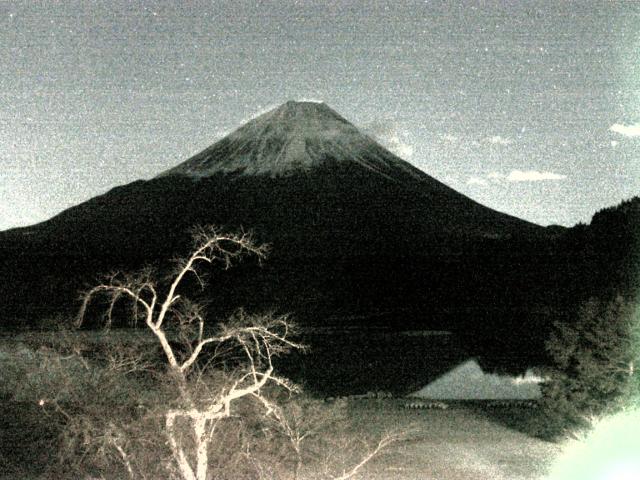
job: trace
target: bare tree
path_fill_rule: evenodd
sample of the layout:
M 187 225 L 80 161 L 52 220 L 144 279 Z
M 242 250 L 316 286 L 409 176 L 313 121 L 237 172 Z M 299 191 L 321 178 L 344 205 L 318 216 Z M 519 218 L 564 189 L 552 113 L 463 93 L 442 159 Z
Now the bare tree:
M 184 480 L 206 480 L 209 467 L 210 446 L 217 432 L 218 422 L 237 413 L 240 400 L 253 399 L 264 412 L 272 417 L 295 454 L 294 478 L 298 478 L 302 465 L 303 444 L 312 436 L 316 435 L 325 422 L 322 418 L 307 420 L 295 415 L 288 419 L 286 411 L 269 397 L 266 387 L 272 385 L 290 393 L 297 391 L 297 387 L 274 372 L 273 358 L 294 349 L 304 349 L 303 345 L 294 340 L 295 326 L 287 317 L 272 314 L 250 315 L 240 309 L 226 321 L 212 329 L 205 329 L 205 313 L 202 305 L 189 300 L 181 293 L 186 278 L 191 275 L 203 288 L 205 283 L 201 266 L 217 264 L 225 269 L 245 255 L 253 255 L 260 260 L 266 257 L 267 247 L 256 244 L 249 234 L 224 234 L 212 227 L 195 229 L 192 253 L 185 259 L 179 259 L 166 284 L 160 282 L 152 270 L 145 269 L 135 275 L 113 274 L 85 293 L 77 321 L 79 327 L 84 321 L 89 305 L 96 296 L 105 296 L 107 300 L 105 320 L 107 326 L 111 325 L 115 305 L 122 299 L 128 299 L 132 307 L 131 318 L 136 322 L 142 322 L 153 334 L 161 348 L 164 364 L 173 383 L 176 400 L 163 409 L 164 430 L 173 463 L 168 468 Z M 130 477 L 145 476 L 141 470 L 136 476 L 135 458 L 127 449 L 127 443 L 121 430 L 111 424 L 101 438 L 114 448 Z M 368 446 L 352 467 L 336 475 L 326 471 L 327 477 L 343 480 L 354 477 L 362 467 L 383 449 L 404 436 L 388 433 L 376 445 Z M 115 354 L 108 357 L 109 365 L 118 371 L 131 372 L 141 369 L 141 358 Z M 231 352 L 238 353 L 241 360 L 234 363 L 232 368 L 223 372 L 210 368 L 216 359 L 228 359 Z M 176 349 L 176 338 L 183 348 Z
M 181 477 L 186 480 L 206 480 L 208 466 L 208 450 L 217 421 L 232 415 L 234 402 L 249 397 L 258 401 L 270 414 L 276 408 L 261 390 L 268 384 L 275 384 L 289 391 L 295 390 L 295 386 L 274 373 L 273 358 L 291 349 L 303 348 L 300 344 L 291 339 L 293 326 L 286 316 L 263 315 L 251 317 L 241 310 L 226 323 L 220 326 L 211 334 L 205 334 L 205 318 L 203 310 L 198 304 L 189 301 L 178 292 L 187 275 L 192 275 L 204 286 L 199 269 L 200 265 L 219 263 L 226 269 L 243 255 L 252 254 L 261 259 L 265 257 L 266 247 L 255 243 L 249 234 L 223 234 L 211 227 L 197 229 L 193 251 L 186 260 L 179 261 L 165 293 L 148 269 L 136 275 L 111 275 L 102 283 L 89 290 L 83 297 L 83 302 L 78 318 L 78 326 L 83 322 L 88 305 L 97 294 L 106 295 L 108 299 L 107 324 L 111 323 L 115 304 L 122 298 L 128 298 L 133 304 L 134 319 L 141 319 L 157 340 L 162 349 L 169 372 L 176 382 L 180 400 L 177 407 L 168 409 L 165 414 L 165 427 L 171 451 Z M 236 369 L 233 378 L 225 385 L 208 395 L 202 395 L 195 373 L 202 374 L 201 369 L 194 368 L 207 345 L 218 347 L 224 344 L 234 344 L 245 356 L 245 365 Z M 168 329 L 177 329 L 179 335 L 187 344 L 186 354 L 177 354 L 168 335 Z M 191 439 L 187 440 L 180 435 L 178 423 L 190 425 Z M 118 453 L 126 459 L 125 451 L 118 445 Z M 127 463 L 127 469 L 132 476 L 131 466 Z

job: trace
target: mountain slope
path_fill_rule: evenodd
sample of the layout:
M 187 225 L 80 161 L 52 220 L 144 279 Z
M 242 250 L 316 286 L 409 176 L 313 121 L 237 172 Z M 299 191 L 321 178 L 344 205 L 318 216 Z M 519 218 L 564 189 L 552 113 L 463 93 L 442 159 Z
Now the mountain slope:
M 420 178 L 421 172 L 395 156 L 368 137 L 359 132 L 356 127 L 323 103 L 291 101 L 252 120 L 223 139 L 195 156 L 161 175 L 181 174 L 198 177 L 221 173 L 240 172 L 246 174 L 266 174 L 272 176 L 283 175 L 311 169 L 331 158 L 342 163 L 351 162 L 398 181 L 402 181 L 402 176 Z
M 543 294 L 534 288 L 546 260 L 537 258 L 538 268 L 531 268 L 529 239 L 546 239 L 546 229 L 482 206 L 462 195 L 387 151 L 325 105 L 306 102 L 290 102 L 253 120 L 194 157 L 148 181 L 135 181 L 74 207 L 41 224 L 0 234 L 0 253 L 5 265 L 2 272 L 13 284 L 3 292 L 9 300 L 0 306 L 9 317 L 44 316 L 66 307 L 72 310 L 77 289 L 95 281 L 96 274 L 116 269 L 132 270 L 146 263 L 162 266 L 163 260 L 187 251 L 189 243 L 188 229 L 195 224 L 216 224 L 231 230 L 253 229 L 258 239 L 272 245 L 272 255 L 266 267 L 258 270 L 250 263 L 226 275 L 207 295 L 216 294 L 215 308 L 222 312 L 239 305 L 293 312 L 301 322 L 348 322 L 357 317 L 364 323 L 374 319 L 391 324 L 416 323 L 463 328 L 472 320 L 498 318 Z
M 438 217 L 442 227 L 461 230 L 472 229 L 494 236 L 504 235 L 520 229 L 542 231 L 532 224 L 489 209 L 455 191 L 393 154 L 369 137 L 359 132 L 357 128 L 323 103 L 291 101 L 254 119 L 213 145 L 179 165 L 159 175 L 161 177 L 183 175 L 194 179 L 211 177 L 220 174 L 234 174 L 240 176 L 280 177 L 303 176 L 323 171 L 329 178 L 328 190 L 340 189 L 347 195 L 364 189 L 356 177 L 366 177 L 366 187 L 387 190 L 399 190 L 415 197 L 417 208 L 425 208 L 423 215 L 434 220 Z

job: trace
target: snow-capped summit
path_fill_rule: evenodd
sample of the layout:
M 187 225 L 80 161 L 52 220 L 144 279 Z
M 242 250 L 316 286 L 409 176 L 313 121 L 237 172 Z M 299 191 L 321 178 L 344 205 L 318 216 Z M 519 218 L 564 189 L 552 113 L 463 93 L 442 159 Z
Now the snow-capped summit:
M 401 170 L 412 175 L 417 173 L 414 168 L 359 131 L 356 127 L 324 103 L 305 101 L 290 101 L 255 118 L 216 143 L 177 166 L 161 174 L 161 176 L 177 174 L 198 177 L 204 177 L 223 172 L 278 176 L 294 171 L 307 170 L 325 161 L 354 162 L 383 174 L 393 176 L 389 170 Z

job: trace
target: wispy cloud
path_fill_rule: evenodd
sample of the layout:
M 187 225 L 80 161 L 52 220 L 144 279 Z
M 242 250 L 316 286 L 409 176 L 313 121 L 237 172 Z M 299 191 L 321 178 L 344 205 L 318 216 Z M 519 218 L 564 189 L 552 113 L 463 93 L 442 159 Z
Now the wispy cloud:
M 414 153 L 414 147 L 406 141 L 407 134 L 397 125 L 393 122 L 375 121 L 365 126 L 364 131 L 371 136 L 388 149 L 395 154 L 404 159 L 411 159 Z
M 514 143 L 513 139 L 506 138 L 499 135 L 495 135 L 486 138 L 485 141 L 491 144 L 505 146 Z
M 505 178 L 506 176 L 506 175 L 496 172 L 491 172 L 485 176 L 490 179 L 495 179 L 499 180 Z
M 486 185 L 490 182 L 494 183 L 513 182 L 511 183 L 520 182 L 556 181 L 564 180 L 568 177 L 565 175 L 546 171 L 526 170 L 528 171 L 517 170 L 513 170 L 507 174 L 505 174 L 498 172 L 491 172 L 483 176 L 471 176 L 466 182 L 467 185 Z
M 455 135 L 447 133 L 448 134 L 443 134 L 442 137 L 443 140 L 450 143 L 454 143 L 459 141 L 459 138 Z
M 471 176 L 466 182 L 467 185 L 486 185 L 488 184 L 487 180 L 484 179 L 480 177 L 475 176 Z
M 387 143 L 388 148 L 397 155 L 402 158 L 406 159 L 410 159 L 413 155 L 414 151 L 414 147 L 409 144 L 405 142 L 397 135 L 391 137 Z
M 460 136 L 449 133 L 443 133 L 445 134 L 440 134 L 440 138 L 445 142 L 450 143 L 470 143 L 476 145 L 483 144 L 487 144 L 504 146 L 512 144 L 516 142 L 513 139 L 504 137 L 500 135 L 495 135 L 482 138 L 474 138 L 466 136 Z
M 532 170 L 525 171 L 517 170 L 513 170 L 505 177 L 507 181 L 512 182 L 528 182 L 556 180 L 563 180 L 568 177 L 565 175 L 559 174 L 551 172 L 543 172 Z
M 609 129 L 611 131 L 622 135 L 628 137 L 640 137 L 640 122 L 632 125 L 626 125 L 617 123 L 612 125 Z

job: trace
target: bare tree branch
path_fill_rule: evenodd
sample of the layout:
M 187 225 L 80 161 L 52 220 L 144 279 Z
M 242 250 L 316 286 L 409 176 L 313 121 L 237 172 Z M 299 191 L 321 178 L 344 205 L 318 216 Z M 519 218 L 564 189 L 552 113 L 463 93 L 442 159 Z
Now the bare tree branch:
M 275 375 L 271 357 L 302 346 L 289 338 L 293 332 L 288 318 L 271 315 L 250 316 L 240 309 L 215 335 L 204 336 L 205 316 L 202 307 L 181 296 L 178 291 L 187 274 L 193 274 L 200 285 L 204 287 L 204 280 L 198 268 L 201 264 L 209 265 L 220 262 L 225 270 L 243 255 L 252 254 L 260 260 L 266 256 L 267 247 L 255 244 L 250 234 L 222 234 L 213 227 L 199 227 L 193 231 L 194 247 L 190 256 L 179 262 L 161 299 L 158 292 L 163 291 L 154 280 L 150 269 L 146 269 L 134 276 L 115 274 L 108 276 L 102 284 L 94 287 L 84 294 L 77 325 L 83 322 L 89 304 L 97 295 L 105 295 L 108 300 L 106 325 L 111 325 L 115 305 L 123 296 L 132 300 L 134 322 L 140 315 L 140 309 L 146 325 L 153 333 L 161 346 L 171 371 L 177 381 L 182 406 L 169 409 L 165 415 L 165 427 L 172 455 L 182 478 L 186 480 L 206 480 L 208 465 L 208 448 L 216 422 L 231 415 L 233 404 L 243 398 L 256 398 L 265 408 L 267 413 L 275 412 L 275 407 L 261 392 L 269 382 L 291 391 L 296 387 Z M 211 344 L 216 345 L 215 354 L 223 343 L 235 345 L 243 351 L 247 366 L 235 380 L 204 405 L 196 396 L 187 379 L 206 346 Z M 168 339 L 167 326 L 177 327 L 178 335 L 188 346 L 188 353 L 179 359 Z M 190 424 L 195 448 L 188 455 L 177 429 L 177 422 Z M 133 470 L 122 446 L 116 443 L 115 447 L 125 463 L 128 473 L 132 476 Z M 115 357 L 109 361 L 119 368 L 128 370 L 130 365 Z
M 357 464 L 348 471 L 343 473 L 342 475 L 333 477 L 334 480 L 347 480 L 355 476 L 362 467 L 369 462 L 383 450 L 393 443 L 399 442 L 405 438 L 405 434 L 391 433 L 383 436 L 374 448 L 367 452 Z

